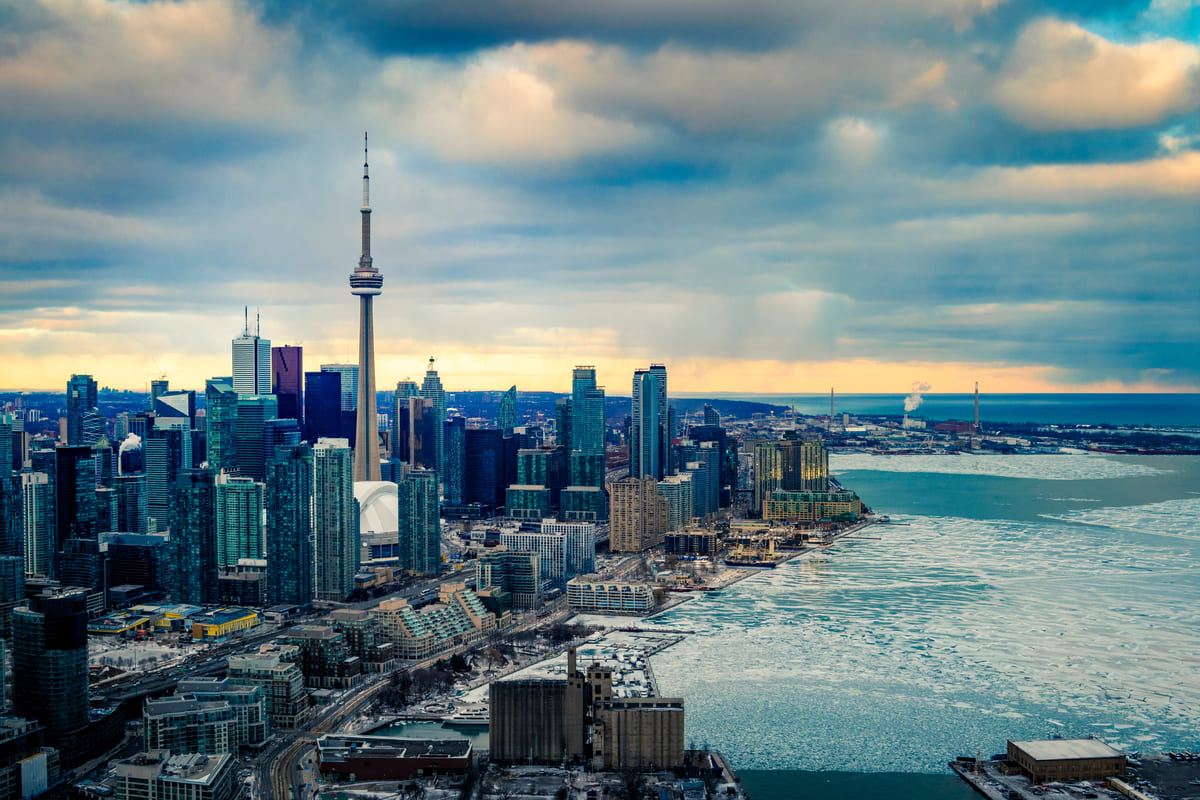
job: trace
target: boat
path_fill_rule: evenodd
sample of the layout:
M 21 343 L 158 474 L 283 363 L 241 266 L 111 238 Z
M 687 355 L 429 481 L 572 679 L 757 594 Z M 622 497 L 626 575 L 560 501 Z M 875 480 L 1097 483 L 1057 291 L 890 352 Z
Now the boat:
M 490 721 L 489 709 L 484 708 L 482 709 L 467 709 L 456 712 L 443 718 L 443 725 L 448 726 L 488 726 Z
M 748 560 L 727 559 L 723 562 L 726 566 L 739 567 L 768 568 L 772 568 L 776 567 L 776 561 Z

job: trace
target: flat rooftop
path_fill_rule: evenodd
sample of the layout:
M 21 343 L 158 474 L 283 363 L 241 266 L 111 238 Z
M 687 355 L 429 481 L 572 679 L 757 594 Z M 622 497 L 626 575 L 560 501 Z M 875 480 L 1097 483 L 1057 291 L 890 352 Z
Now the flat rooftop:
M 1122 757 L 1123 754 L 1098 739 L 1085 738 L 1081 739 L 1062 739 L 1019 741 L 1011 741 L 1011 744 L 1038 761 L 1114 758 Z
M 443 758 L 459 758 L 468 756 L 471 751 L 471 742 L 465 739 L 439 740 L 405 739 L 382 736 L 361 736 L 325 735 L 316 740 L 321 759 L 334 761 L 352 757 L 392 758 L 396 759 L 438 757 Z

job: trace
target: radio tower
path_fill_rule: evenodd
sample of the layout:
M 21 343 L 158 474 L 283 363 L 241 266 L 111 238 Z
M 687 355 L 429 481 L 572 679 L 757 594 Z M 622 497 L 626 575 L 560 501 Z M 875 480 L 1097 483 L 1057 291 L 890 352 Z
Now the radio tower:
M 367 163 L 367 136 L 364 132 L 364 159 L 363 196 L 361 212 L 362 238 L 362 251 L 358 265 L 349 278 L 352 294 L 360 298 L 359 372 L 354 470 L 354 481 L 377 481 L 381 479 L 379 456 L 373 329 L 373 297 L 382 293 L 383 276 L 373 266 L 370 250 L 370 226 L 369 183 Z

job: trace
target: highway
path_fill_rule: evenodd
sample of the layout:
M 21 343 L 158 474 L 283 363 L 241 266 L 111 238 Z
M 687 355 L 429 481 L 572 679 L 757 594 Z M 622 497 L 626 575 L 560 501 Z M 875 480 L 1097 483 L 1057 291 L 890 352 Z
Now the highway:
M 260 754 L 259 765 L 267 765 L 268 775 L 261 783 L 263 790 L 262 800 L 309 800 L 294 793 L 301 783 L 297 763 L 305 749 L 309 747 L 322 735 L 336 731 L 340 725 L 366 707 L 376 693 L 388 685 L 391 674 L 375 676 L 346 701 L 328 707 L 312 724 L 307 731 L 287 731 L 275 735 L 280 739 Z M 521 621 L 481 641 L 465 644 L 407 665 L 398 671 L 413 671 L 429 667 L 438 661 L 466 651 L 481 648 L 509 635 L 551 624 L 566 618 L 571 612 L 564 602 L 561 608 L 546 617 L 540 618 L 532 612 Z

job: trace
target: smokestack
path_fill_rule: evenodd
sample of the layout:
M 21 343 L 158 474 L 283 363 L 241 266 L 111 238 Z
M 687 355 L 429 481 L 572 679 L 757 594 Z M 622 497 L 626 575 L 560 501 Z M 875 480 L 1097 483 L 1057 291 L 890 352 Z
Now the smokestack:
M 979 433 L 979 390 L 978 381 L 975 382 L 974 399 L 974 432 Z

